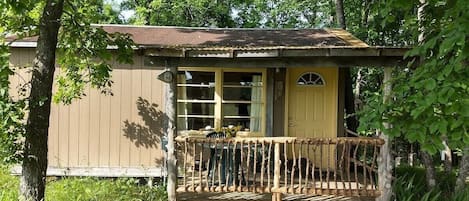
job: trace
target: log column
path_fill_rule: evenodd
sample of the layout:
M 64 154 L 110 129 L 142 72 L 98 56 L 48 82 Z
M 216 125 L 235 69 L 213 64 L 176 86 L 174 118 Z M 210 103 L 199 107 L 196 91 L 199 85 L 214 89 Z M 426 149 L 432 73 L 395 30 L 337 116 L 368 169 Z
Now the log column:
M 159 78 L 165 82 L 165 112 L 167 116 L 166 131 L 167 141 L 168 139 L 167 148 L 167 175 L 168 179 L 167 181 L 167 185 L 168 201 L 176 201 L 177 174 L 177 160 L 175 150 L 175 138 L 177 134 L 177 126 L 176 128 L 177 117 L 177 66 L 174 61 L 168 59 L 165 63 L 165 72 Z

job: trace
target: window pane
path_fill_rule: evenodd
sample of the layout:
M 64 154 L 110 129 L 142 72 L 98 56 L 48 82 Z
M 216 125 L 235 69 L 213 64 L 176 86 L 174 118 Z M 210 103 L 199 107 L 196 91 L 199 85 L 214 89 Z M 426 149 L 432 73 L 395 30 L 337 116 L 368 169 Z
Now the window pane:
M 225 72 L 224 75 L 224 80 L 223 85 L 246 86 L 262 86 L 262 73 L 254 72 Z
M 227 126 L 231 125 L 236 126 L 241 126 L 241 131 L 247 131 L 256 132 L 260 132 L 260 124 L 261 126 L 260 119 L 258 118 L 225 118 L 223 121 L 223 126 Z
M 178 87 L 178 99 L 181 100 L 214 100 L 215 88 L 213 87 L 207 88 L 209 87 L 194 87 L 188 86 L 190 87 Z
M 178 110 L 178 115 L 209 115 L 213 116 L 214 114 L 215 108 L 214 110 L 215 104 L 213 103 L 178 103 L 178 107 L 177 112 Z
M 185 117 L 181 117 L 179 118 L 178 119 L 178 130 L 198 130 L 203 129 L 208 126 L 212 127 L 213 129 L 214 125 L 214 119 L 212 118 L 203 118 Z
M 260 96 L 261 95 L 252 97 L 253 93 L 252 92 L 257 88 L 240 88 L 228 87 L 224 87 L 223 90 L 224 90 L 223 95 L 223 99 L 226 100 L 233 100 L 252 101 L 260 101 Z M 257 89 L 261 90 L 261 88 L 259 88 Z M 257 95 L 257 94 L 258 93 L 254 94 Z
M 179 71 L 178 74 L 178 84 L 193 84 L 210 85 L 208 84 L 212 83 L 212 86 L 215 81 L 215 74 L 214 72 L 210 72 L 190 71 Z
M 250 116 L 250 104 L 241 103 L 237 103 L 235 104 L 223 104 L 223 115 L 226 116 Z
M 184 71 L 178 71 L 178 99 L 183 100 L 214 100 L 215 88 L 215 73 L 213 72 Z
M 232 125 L 237 126 L 241 126 L 243 130 L 246 129 L 257 132 L 260 131 L 260 121 L 262 113 L 261 112 L 262 108 L 262 104 L 240 103 L 228 104 L 223 104 L 223 115 L 224 117 L 223 122 L 223 126 L 227 126 Z

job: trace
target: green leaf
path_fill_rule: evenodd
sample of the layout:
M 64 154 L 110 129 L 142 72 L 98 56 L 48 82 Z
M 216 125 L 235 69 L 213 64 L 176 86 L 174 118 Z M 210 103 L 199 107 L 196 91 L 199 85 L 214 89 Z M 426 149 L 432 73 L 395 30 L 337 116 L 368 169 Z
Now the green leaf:
M 429 78 L 425 80 L 424 79 L 424 83 L 425 89 L 430 91 L 431 90 L 435 89 L 436 85 L 436 81 L 434 79 L 430 78 Z

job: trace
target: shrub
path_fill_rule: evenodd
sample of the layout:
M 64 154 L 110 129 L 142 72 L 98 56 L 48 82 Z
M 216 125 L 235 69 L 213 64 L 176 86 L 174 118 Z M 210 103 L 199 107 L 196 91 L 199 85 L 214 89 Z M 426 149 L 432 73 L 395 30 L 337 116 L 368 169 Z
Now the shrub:
M 469 190 L 459 192 L 453 195 L 454 188 L 456 179 L 456 175 L 454 172 L 448 173 L 441 171 L 437 171 L 436 177 L 437 181 L 437 186 L 432 191 L 427 191 L 425 170 L 424 168 L 420 167 L 401 166 L 395 169 L 396 171 L 396 179 L 393 185 L 394 196 L 394 200 L 403 201 L 417 200 L 420 201 L 435 201 L 439 200 L 450 201 L 467 201 L 469 196 Z

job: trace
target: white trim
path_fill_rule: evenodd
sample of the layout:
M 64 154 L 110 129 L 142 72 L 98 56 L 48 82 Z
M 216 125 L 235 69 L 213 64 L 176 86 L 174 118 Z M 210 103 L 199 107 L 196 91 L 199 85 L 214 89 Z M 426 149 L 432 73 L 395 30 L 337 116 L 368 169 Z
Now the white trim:
M 300 75 L 296 80 L 296 86 L 316 86 L 321 87 L 326 86 L 326 82 L 322 75 L 319 73 L 311 71 L 307 71 L 309 72 L 305 72 Z M 311 74 L 318 76 L 319 78 L 322 82 L 322 84 L 315 84 L 317 83 L 310 84 L 306 83 L 302 85 L 300 84 L 298 84 L 301 78 L 302 80 L 303 76 L 308 75 L 313 75 Z M 310 80 L 304 80 L 307 81 L 312 81 Z
M 20 41 L 10 42 L 12 43 L 8 44 L 10 46 L 8 47 L 19 48 L 36 48 L 37 46 L 37 42 L 32 42 Z M 108 45 L 106 49 L 109 50 L 117 50 L 118 48 L 118 46 L 114 45 Z M 132 49 L 136 50 L 141 49 L 137 46 L 132 46 Z
M 121 167 L 72 167 L 68 168 L 48 167 L 47 170 L 47 176 L 79 176 L 102 177 L 162 177 L 166 175 L 165 171 L 161 167 L 147 168 L 139 167 L 141 168 L 135 167 L 136 168 L 128 167 L 129 168 Z M 21 175 L 22 170 L 21 166 L 14 166 L 11 170 L 12 175 Z
M 37 42 L 27 42 L 21 41 L 15 41 L 17 42 L 12 42 L 8 45 L 11 47 L 24 48 L 36 48 L 37 46 Z

